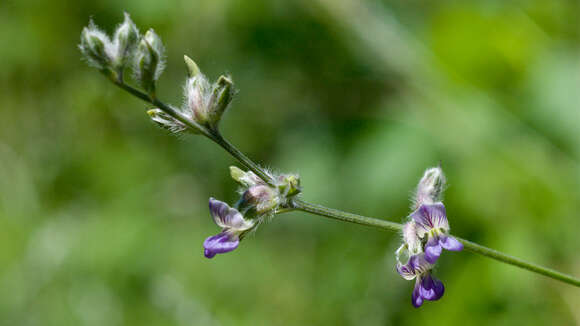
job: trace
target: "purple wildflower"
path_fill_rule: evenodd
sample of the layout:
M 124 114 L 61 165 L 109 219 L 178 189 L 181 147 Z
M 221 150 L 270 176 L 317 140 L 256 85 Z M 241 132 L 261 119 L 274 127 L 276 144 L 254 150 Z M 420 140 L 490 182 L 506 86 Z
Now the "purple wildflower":
M 397 266 L 397 270 L 402 277 L 408 280 L 416 279 L 414 290 L 412 293 L 412 305 L 417 308 L 421 306 L 424 300 L 434 301 L 440 299 L 444 293 L 444 286 L 442 282 L 431 275 L 432 264 L 427 261 L 424 254 L 418 254 L 413 256 L 409 259 L 408 263 L 404 265 L 399 263 Z
M 416 211 L 411 214 L 411 218 L 415 223 L 418 237 L 422 239 L 427 235 L 427 242 L 425 246 L 425 257 L 426 261 L 432 264 L 436 262 L 440 255 L 443 249 L 454 251 L 461 251 L 463 248 L 463 244 L 453 237 L 448 235 L 449 229 L 449 224 L 446 215 L 446 211 L 443 203 L 439 202 L 432 204 L 422 204 Z
M 215 222 L 222 230 L 219 234 L 208 237 L 204 242 L 204 255 L 208 258 L 212 258 L 217 254 L 226 253 L 234 250 L 238 247 L 241 237 L 248 231 L 255 227 L 256 223 L 254 220 L 246 220 L 241 213 L 237 210 L 228 206 L 226 203 L 210 198 L 209 203 L 210 212 Z

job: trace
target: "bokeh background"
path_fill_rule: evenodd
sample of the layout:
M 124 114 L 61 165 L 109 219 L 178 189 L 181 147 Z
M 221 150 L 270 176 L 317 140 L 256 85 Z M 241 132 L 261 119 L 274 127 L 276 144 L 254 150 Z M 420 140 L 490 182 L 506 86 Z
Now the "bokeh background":
M 414 282 L 403 281 L 394 270 L 394 251 L 400 243 L 398 235 L 299 213 L 284 214 L 262 227 L 235 252 L 208 260 L 202 256 L 202 240 L 218 231 L 206 209 L 209 196 L 236 201 L 235 187 L 227 168 L 235 163 L 224 151 L 199 137 L 175 137 L 152 125 L 144 111 L 148 106 L 118 89 L 82 62 L 77 48 L 80 32 L 91 18 L 110 33 L 127 10 L 142 31 L 153 26 L 168 48 L 168 65 L 158 87 L 161 99 L 179 105 L 185 73 L 181 55 L 189 54 L 211 79 L 229 71 L 240 91 L 222 125 L 222 133 L 257 162 L 274 169 L 301 173 L 305 199 L 366 215 L 400 221 L 408 214 L 409 196 L 424 169 L 441 161 L 450 181 L 445 201 L 454 234 L 580 277 L 580 30 L 578 1 L 384 1 L 332 0 L 82 1 L 2 0 L 0 12 L 0 325 L 418 325 L 580 325 L 580 290 L 467 252 L 444 254 L 435 273 L 448 289 L 441 300 L 414 310 L 409 300 Z

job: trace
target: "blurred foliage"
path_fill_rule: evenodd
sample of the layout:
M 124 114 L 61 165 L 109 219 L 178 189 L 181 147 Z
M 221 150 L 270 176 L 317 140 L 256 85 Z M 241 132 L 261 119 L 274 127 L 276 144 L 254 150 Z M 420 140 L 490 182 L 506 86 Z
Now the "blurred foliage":
M 511 254 L 579 276 L 580 182 L 580 34 L 578 1 L 363 1 L 351 0 L 283 1 L 151 1 L 3 0 L 0 4 L 0 233 L 0 325 L 414 325 L 418 323 L 488 325 L 580 325 L 580 295 L 578 289 L 468 253 L 445 254 L 436 272 L 448 289 L 442 300 L 415 310 L 409 302 L 413 283 L 402 280 L 394 270 L 394 252 L 400 236 L 298 213 L 283 215 L 263 227 L 235 252 L 208 260 L 202 256 L 202 241 L 217 230 L 206 209 L 209 195 L 233 202 L 236 195 L 227 168 L 234 163 L 221 149 L 198 137 L 175 138 L 148 122 L 144 104 L 113 86 L 81 61 L 76 47 L 82 27 L 92 18 L 110 32 L 128 10 L 141 30 L 154 27 L 168 48 L 168 69 L 162 77 L 159 93 L 164 100 L 178 104 L 185 73 L 181 57 L 188 53 L 212 79 L 228 70 L 240 91 L 222 126 L 225 135 L 257 161 L 280 170 L 298 171 L 303 177 L 304 198 L 358 213 L 401 221 L 408 213 L 408 196 L 425 168 L 442 161 L 450 182 L 445 199 L 454 233 Z

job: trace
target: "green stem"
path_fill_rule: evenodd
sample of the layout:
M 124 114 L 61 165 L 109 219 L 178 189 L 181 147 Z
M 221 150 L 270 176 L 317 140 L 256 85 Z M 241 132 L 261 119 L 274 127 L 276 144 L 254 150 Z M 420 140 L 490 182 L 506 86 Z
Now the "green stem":
M 215 130 L 209 130 L 188 118 L 182 115 L 182 114 L 163 102 L 144 93 L 122 82 L 112 79 L 114 84 L 138 98 L 156 106 L 163 111 L 187 126 L 187 127 L 202 134 L 213 141 L 224 149 L 240 162 L 244 167 L 252 171 L 268 184 L 272 186 L 274 185 L 274 181 L 272 177 L 234 146 L 221 136 L 219 132 Z
M 375 218 L 367 217 L 334 209 L 325 207 L 323 206 L 306 202 L 296 198 L 293 202 L 296 209 L 309 213 L 334 219 L 347 222 L 363 225 L 375 227 L 391 231 L 397 232 L 402 230 L 402 224 L 397 223 Z
M 528 262 L 524 260 L 508 255 L 495 250 L 461 238 L 456 237 L 459 241 L 463 243 L 465 249 L 472 252 L 515 266 L 564 282 L 575 286 L 580 287 L 580 279 L 570 275 L 562 273 L 553 269 L 552 269 Z
M 501 262 L 505 263 L 531 271 L 575 286 L 580 287 L 580 279 L 574 277 L 557 271 L 552 269 L 535 264 L 526 261 L 500 252 L 455 236 L 463 245 L 466 250 L 488 257 Z M 391 231 L 399 231 L 403 228 L 402 224 L 386 221 L 381 219 L 371 218 L 334 209 L 296 199 L 294 201 L 295 209 L 303 211 L 312 214 L 352 223 L 369 226 Z
M 260 167 L 224 138 L 215 130 L 210 130 L 198 124 L 164 103 L 118 80 L 111 78 L 114 84 L 144 101 L 154 105 L 187 126 L 193 130 L 202 134 L 219 145 L 240 162 L 245 167 L 252 171 L 270 185 L 274 184 L 273 178 Z M 352 223 L 374 227 L 390 231 L 398 232 L 402 230 L 403 225 L 385 220 L 367 217 L 330 208 L 319 205 L 306 202 L 295 198 L 293 201 L 294 206 L 289 208 L 284 208 L 278 211 L 278 213 L 283 213 L 295 210 L 300 210 L 312 214 Z M 580 287 L 580 279 L 574 277 L 542 266 L 527 262 L 523 260 L 480 245 L 464 239 L 456 237 L 464 246 L 466 250 L 491 258 L 495 260 L 528 270 L 575 286 Z
M 274 179 L 264 170 L 245 155 L 233 145 L 224 138 L 217 132 L 212 139 L 215 142 L 223 148 L 235 158 L 243 165 L 257 175 L 263 180 L 271 186 L 274 186 Z

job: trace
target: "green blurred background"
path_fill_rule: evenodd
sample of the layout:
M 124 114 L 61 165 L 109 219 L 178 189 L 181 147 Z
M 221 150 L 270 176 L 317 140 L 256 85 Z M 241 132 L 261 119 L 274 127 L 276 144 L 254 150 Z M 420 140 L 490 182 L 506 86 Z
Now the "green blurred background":
M 398 235 L 299 213 L 282 214 L 246 241 L 235 252 L 208 260 L 202 254 L 202 240 L 218 231 L 207 211 L 208 196 L 234 202 L 236 186 L 229 176 L 228 166 L 236 163 L 222 150 L 201 137 L 173 137 L 148 121 L 145 104 L 121 91 L 81 61 L 77 46 L 81 30 L 91 18 L 110 33 L 127 10 L 142 31 L 153 26 L 168 48 L 168 65 L 158 89 L 163 100 L 179 105 L 185 73 L 181 55 L 190 54 L 211 79 L 229 71 L 240 91 L 222 125 L 223 134 L 255 160 L 271 168 L 301 173 L 305 199 L 357 213 L 401 222 L 408 213 L 409 196 L 424 169 L 441 161 L 450 181 L 445 200 L 453 233 L 514 255 L 580 276 L 580 38 L 579 1 L 363 1 L 353 0 L 277 1 L 219 0 L 140 1 L 4 0 L 0 2 L 0 296 L 0 325 L 416 325 L 422 323 L 433 325 L 580 325 L 580 290 L 467 252 L 444 254 L 435 273 L 448 289 L 441 301 L 414 310 L 410 302 L 413 282 L 403 281 L 394 270 L 394 251 L 400 243 Z

